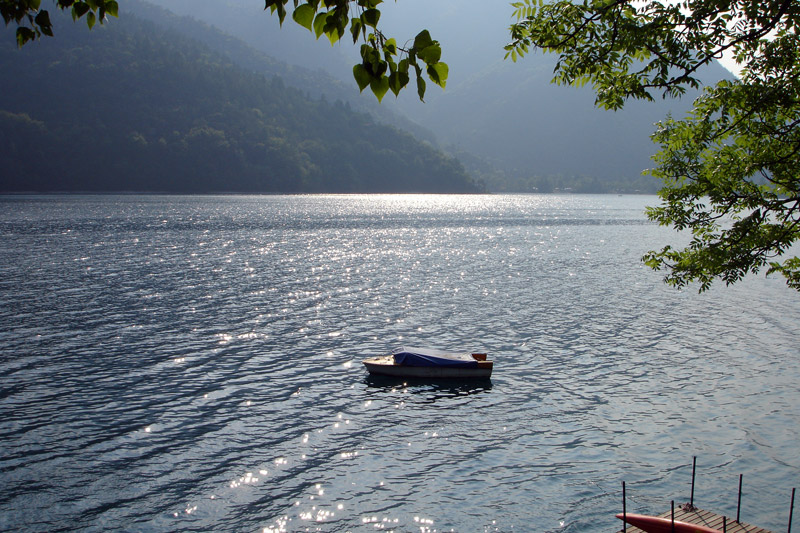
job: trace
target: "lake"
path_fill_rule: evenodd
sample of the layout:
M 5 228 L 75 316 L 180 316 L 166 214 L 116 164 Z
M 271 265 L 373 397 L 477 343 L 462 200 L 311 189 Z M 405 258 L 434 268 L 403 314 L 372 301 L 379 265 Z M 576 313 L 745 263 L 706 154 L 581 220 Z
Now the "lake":
M 742 521 L 785 532 L 792 488 L 800 484 L 800 330 L 800 296 L 777 277 L 754 276 L 731 288 L 717 283 L 706 293 L 671 288 L 640 262 L 644 252 L 686 239 L 648 221 L 642 211 L 658 199 L 650 196 L 521 195 L 255 196 L 9 196 L 0 200 L 0 531 L 502 531 L 573 532 L 619 530 L 623 481 L 627 482 L 628 512 L 660 513 L 689 500 L 692 456 L 697 456 L 696 505 L 735 517 L 739 474 L 743 474 Z M 368 379 L 360 360 L 388 352 L 402 344 L 487 352 L 496 365 L 491 382 L 407 383 Z

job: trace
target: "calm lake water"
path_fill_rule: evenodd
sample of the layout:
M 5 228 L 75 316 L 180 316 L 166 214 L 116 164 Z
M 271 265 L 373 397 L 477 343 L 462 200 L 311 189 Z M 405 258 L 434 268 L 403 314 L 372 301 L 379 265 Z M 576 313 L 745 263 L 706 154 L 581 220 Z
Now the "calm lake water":
M 2 197 L 0 205 L 0 531 L 455 531 L 610 532 L 620 528 L 621 482 L 626 480 L 629 512 L 660 513 L 689 499 L 692 456 L 698 456 L 696 505 L 735 516 L 738 475 L 743 473 L 742 520 L 785 532 L 792 488 L 800 484 L 800 297 L 779 278 L 755 277 L 733 287 L 716 286 L 707 293 L 669 288 L 639 260 L 646 251 L 681 238 L 647 221 L 642 212 L 656 197 L 527 195 L 411 196 L 160 197 L 156 196 Z M 369 380 L 360 361 L 404 344 L 489 352 L 496 365 L 491 382 L 434 384 Z

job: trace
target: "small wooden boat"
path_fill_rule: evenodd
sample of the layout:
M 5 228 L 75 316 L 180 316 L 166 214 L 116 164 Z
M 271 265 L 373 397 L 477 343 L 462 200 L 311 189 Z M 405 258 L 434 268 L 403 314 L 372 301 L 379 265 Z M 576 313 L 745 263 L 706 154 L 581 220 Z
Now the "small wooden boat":
M 486 360 L 486 354 L 476 353 L 457 353 L 425 348 L 402 347 L 387 355 L 367 359 L 362 362 L 370 374 L 375 375 L 410 378 L 439 379 L 471 379 L 480 378 L 485 379 L 490 377 L 493 369 L 493 361 Z
M 681 521 L 673 521 L 669 518 L 658 517 L 646 515 L 634 514 L 624 514 L 620 513 L 615 516 L 630 525 L 648 533 L 723 533 L 719 530 L 697 524 L 693 524 Z

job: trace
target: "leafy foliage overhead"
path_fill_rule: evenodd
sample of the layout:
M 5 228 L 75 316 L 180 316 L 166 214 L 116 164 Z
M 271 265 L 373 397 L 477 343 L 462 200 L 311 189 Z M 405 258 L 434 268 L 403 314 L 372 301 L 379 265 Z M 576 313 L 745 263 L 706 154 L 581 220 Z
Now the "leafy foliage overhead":
M 536 48 L 559 54 L 554 81 L 564 84 L 593 84 L 599 106 L 618 110 L 629 98 L 650 100 L 656 95 L 679 96 L 689 87 L 698 87 L 697 70 L 724 55 L 732 56 L 742 69 L 739 80 L 725 80 L 705 89 L 686 118 L 668 118 L 659 124 L 653 138 L 660 146 L 653 175 L 663 180 L 662 205 L 648 210 L 651 220 L 691 232 L 691 243 L 681 250 L 668 246 L 645 255 L 645 262 L 654 269 L 667 269 L 666 281 L 680 287 L 696 281 L 704 291 L 716 278 L 731 284 L 764 267 L 784 275 L 790 287 L 800 290 L 800 258 L 783 258 L 800 236 L 800 43 L 800 3 L 790 0 L 686 0 L 681 2 L 600 0 L 542 2 L 537 0 L 515 1 L 516 22 L 511 26 L 512 41 L 505 49 L 513 61 Z
M 441 48 L 427 30 L 420 31 L 409 45 L 400 46 L 394 38 L 387 38 L 378 28 L 381 13 L 377 6 L 384 0 L 293 0 L 292 20 L 314 33 L 318 39 L 324 34 L 333 45 L 349 32 L 354 42 L 363 41 L 360 51 L 362 62 L 354 66 L 353 75 L 361 91 L 368 87 L 380 101 L 390 89 L 396 95 L 408 85 L 413 74 L 420 100 L 424 98 L 426 87 L 423 71 L 431 81 L 444 89 L 449 75 L 448 65 L 441 61 Z M 53 36 L 53 28 L 48 11 L 41 8 L 41 0 L 0 0 L 0 11 L 6 24 L 14 23 L 18 26 L 16 31 L 17 41 L 20 46 L 42 35 Z M 53 0 L 61 10 L 70 9 L 74 21 L 85 16 L 89 27 L 104 21 L 107 15 L 117 16 L 119 7 L 117 0 Z M 265 8 L 278 15 L 281 25 L 287 16 L 287 0 L 265 0 Z
M 13 22 L 17 25 L 16 36 L 17 41 L 20 46 L 42 35 L 53 36 L 53 27 L 48 10 L 41 9 L 41 0 L 0 0 L 0 13 L 7 25 Z M 119 8 L 117 0 L 54 0 L 59 9 L 70 11 L 74 21 L 85 16 L 88 27 L 92 28 L 98 21 L 102 23 L 108 15 L 117 17 Z
M 410 46 L 399 46 L 395 38 L 387 38 L 378 28 L 381 13 L 378 6 L 383 0 L 293 0 L 292 19 L 315 34 L 318 39 L 324 34 L 334 45 L 349 32 L 354 44 L 363 40 L 360 50 L 362 62 L 353 66 L 353 76 L 361 91 L 368 87 L 380 101 L 390 89 L 396 95 L 409 84 L 412 74 L 415 78 L 418 97 L 423 101 L 426 90 L 426 84 L 423 74 L 423 70 L 432 82 L 441 87 L 445 87 L 449 71 L 447 64 L 441 61 L 441 48 L 426 29 L 418 33 Z M 288 0 L 265 0 L 265 8 L 276 14 L 282 24 L 286 17 Z

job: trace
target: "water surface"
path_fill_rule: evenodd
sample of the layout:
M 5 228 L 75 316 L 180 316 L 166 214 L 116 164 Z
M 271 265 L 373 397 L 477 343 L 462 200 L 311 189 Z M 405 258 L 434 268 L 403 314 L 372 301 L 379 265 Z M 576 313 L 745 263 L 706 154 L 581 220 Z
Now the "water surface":
M 260 197 L 58 196 L 0 197 L 0 530 L 271 531 L 614 531 L 621 506 L 621 481 L 627 481 L 629 511 L 659 513 L 688 499 L 692 455 L 699 456 L 695 504 L 734 516 L 739 473 L 745 474 L 742 519 L 778 531 L 786 529 L 791 488 L 798 485 L 800 425 L 799 297 L 778 278 L 753 278 L 733 287 L 718 286 L 703 294 L 669 288 L 639 260 L 646 251 L 682 238 L 647 221 L 642 212 L 656 197 L 527 195 L 413 196 L 272 196 Z M 405 344 L 489 352 L 496 369 L 490 382 L 434 384 L 369 380 L 359 360 Z

